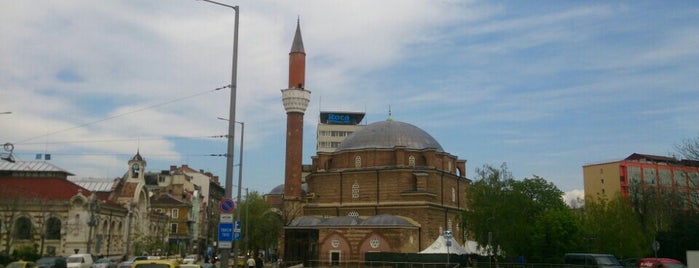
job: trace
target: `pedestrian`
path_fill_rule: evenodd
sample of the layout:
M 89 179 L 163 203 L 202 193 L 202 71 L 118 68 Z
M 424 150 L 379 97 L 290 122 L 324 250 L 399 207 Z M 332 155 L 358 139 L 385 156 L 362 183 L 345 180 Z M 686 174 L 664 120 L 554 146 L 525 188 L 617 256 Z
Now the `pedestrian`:
M 247 263 L 248 268 L 256 268 L 256 263 L 254 258 L 253 257 L 249 257 L 246 263 Z
M 264 262 L 262 258 L 262 254 L 258 255 L 257 256 L 255 259 L 256 268 L 263 268 L 264 264 Z

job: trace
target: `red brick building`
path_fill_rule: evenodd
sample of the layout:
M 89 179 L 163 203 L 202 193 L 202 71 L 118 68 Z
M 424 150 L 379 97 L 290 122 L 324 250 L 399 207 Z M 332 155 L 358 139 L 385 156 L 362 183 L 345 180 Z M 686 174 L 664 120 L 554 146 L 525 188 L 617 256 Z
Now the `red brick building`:
M 289 88 L 282 90 L 284 107 L 287 113 L 285 183 L 267 195 L 267 200 L 279 207 L 285 221 L 285 227 L 279 247 L 280 257 L 287 261 L 319 261 L 326 264 L 336 264 L 364 260 L 365 252 L 390 252 L 417 253 L 428 247 L 445 231 L 451 230 L 459 243 L 463 243 L 465 239 L 461 226 L 461 214 L 466 208 L 466 193 L 471 181 L 466 178 L 466 162 L 446 152 L 434 138 L 422 129 L 410 124 L 389 119 L 367 125 L 350 135 L 332 152 L 319 152 L 312 159 L 312 165 L 306 171 L 301 161 L 302 151 L 303 117 L 310 98 L 310 91 L 305 90 L 305 55 L 298 23 L 289 58 Z

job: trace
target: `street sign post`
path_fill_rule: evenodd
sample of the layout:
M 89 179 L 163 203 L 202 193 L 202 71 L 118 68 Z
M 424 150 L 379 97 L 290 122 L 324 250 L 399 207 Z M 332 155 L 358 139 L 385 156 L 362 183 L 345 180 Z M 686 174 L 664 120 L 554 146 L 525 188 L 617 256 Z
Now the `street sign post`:
M 233 228 L 234 230 L 234 224 L 232 223 L 219 223 L 218 238 L 219 249 L 220 248 L 225 249 L 229 249 L 231 248 L 234 235 Z

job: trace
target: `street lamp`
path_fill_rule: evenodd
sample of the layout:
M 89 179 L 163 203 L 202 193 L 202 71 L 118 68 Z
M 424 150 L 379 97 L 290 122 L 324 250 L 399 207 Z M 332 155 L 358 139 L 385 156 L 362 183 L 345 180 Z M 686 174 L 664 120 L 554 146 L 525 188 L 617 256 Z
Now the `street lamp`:
M 244 122 L 232 121 L 241 125 L 241 136 L 239 158 L 239 162 L 238 166 L 239 166 L 237 197 L 236 204 L 237 202 L 236 215 L 236 222 L 241 220 L 240 210 L 241 199 L 242 179 L 243 157 L 244 133 Z M 235 240 L 235 244 L 234 248 L 235 256 L 237 257 L 239 252 L 240 246 L 240 239 Z M 220 120 L 224 120 L 230 122 L 230 120 L 220 117 L 217 118 Z M 234 267 L 237 268 L 238 264 L 237 259 L 234 262 Z M 246 200 L 247 198 L 247 187 L 246 189 Z M 247 225 L 245 228 L 247 229 Z M 246 218 L 247 220 L 247 213 Z M 246 234 L 247 237 L 247 231 Z M 247 246 L 246 249 L 247 252 Z
M 232 170 L 233 166 L 235 122 L 236 100 L 237 78 L 238 36 L 239 14 L 239 6 L 233 6 L 209 0 L 200 0 L 221 6 L 231 8 L 234 10 L 235 16 L 233 52 L 232 61 L 231 83 L 230 88 L 231 88 L 229 114 L 229 122 L 227 144 L 227 151 L 225 196 L 228 198 L 232 198 Z M 230 248 L 224 248 L 221 253 L 221 262 L 228 266 L 229 255 L 230 253 Z M 234 261 L 234 267 L 238 268 L 237 261 Z
M 87 253 L 91 253 L 92 236 L 94 227 L 98 225 L 98 220 L 94 213 L 99 210 L 99 204 L 97 200 L 96 196 L 93 192 L 88 199 L 88 210 L 90 214 L 89 219 L 87 223 L 89 227 L 89 231 L 87 243 Z

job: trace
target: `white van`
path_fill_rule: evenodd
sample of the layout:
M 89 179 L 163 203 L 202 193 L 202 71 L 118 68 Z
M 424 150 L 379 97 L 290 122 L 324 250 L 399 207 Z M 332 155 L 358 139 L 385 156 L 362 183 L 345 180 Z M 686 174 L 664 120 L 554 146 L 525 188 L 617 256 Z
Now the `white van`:
M 69 256 L 66 260 L 67 265 L 67 268 L 93 268 L 94 266 L 94 260 L 92 255 L 90 254 L 74 254 Z

